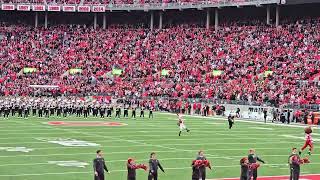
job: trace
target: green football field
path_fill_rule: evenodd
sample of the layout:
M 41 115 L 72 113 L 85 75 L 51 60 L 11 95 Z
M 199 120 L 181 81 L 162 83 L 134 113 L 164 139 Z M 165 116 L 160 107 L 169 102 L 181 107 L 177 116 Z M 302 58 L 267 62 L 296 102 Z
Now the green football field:
M 267 176 L 278 175 L 288 175 L 289 171 L 287 166 L 288 156 L 292 147 L 299 147 L 303 145 L 304 139 L 303 128 L 268 125 L 236 121 L 233 130 L 228 130 L 227 121 L 223 118 L 184 117 L 186 126 L 191 129 L 191 133 L 184 132 L 180 138 L 178 135 L 177 118 L 176 114 L 156 113 L 154 119 L 123 119 L 119 120 L 111 119 L 90 118 L 86 119 L 73 117 L 63 118 L 52 117 L 48 118 L 38 118 L 21 119 L 17 118 L 0 119 L 0 180 L 88 180 L 93 179 L 92 161 L 95 157 L 95 151 L 100 148 L 104 151 L 106 163 L 112 173 L 106 175 L 106 179 L 113 180 L 126 180 L 126 160 L 130 157 L 136 158 L 137 162 L 147 164 L 150 152 L 155 152 L 166 172 L 158 174 L 160 180 L 191 180 L 191 161 L 196 157 L 198 150 L 204 150 L 207 157 L 215 167 L 212 171 L 208 171 L 208 179 L 227 177 L 239 177 L 240 168 L 239 161 L 242 157 L 246 156 L 249 148 L 255 148 L 259 157 L 268 162 L 259 168 L 259 175 Z M 126 123 L 126 126 L 112 127 L 103 126 L 95 127 L 52 126 L 47 124 L 48 121 L 105 121 Z M 302 166 L 302 174 L 312 174 L 319 173 L 320 153 L 317 147 L 320 139 L 318 129 L 312 134 L 315 141 L 315 150 L 311 158 L 311 164 Z M 138 170 L 137 180 L 147 179 L 147 173 L 142 170 Z

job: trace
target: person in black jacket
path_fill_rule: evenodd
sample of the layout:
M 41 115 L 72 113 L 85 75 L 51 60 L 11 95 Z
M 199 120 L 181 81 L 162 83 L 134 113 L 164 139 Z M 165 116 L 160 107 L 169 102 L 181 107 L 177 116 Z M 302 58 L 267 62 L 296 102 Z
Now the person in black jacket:
M 97 156 L 93 161 L 94 176 L 94 180 L 103 180 L 105 179 L 104 175 L 104 171 L 107 171 L 105 172 L 110 173 L 105 163 L 105 161 L 103 157 L 103 153 L 102 150 L 97 150 Z
M 228 119 L 229 129 L 231 129 L 234 123 L 234 116 L 233 116 L 230 114 L 229 113 Z
M 203 165 L 199 167 L 199 173 L 200 173 L 199 177 L 201 180 L 205 180 L 206 178 L 206 166 Z M 198 155 L 196 159 L 197 160 L 207 160 L 205 156 L 204 155 L 204 151 L 200 150 L 198 153 Z
M 264 163 L 266 162 L 264 161 L 258 157 L 255 153 L 255 150 L 253 149 L 251 149 L 250 148 L 248 157 L 249 165 L 257 163 L 257 161 Z M 256 169 L 251 169 L 249 172 L 249 178 L 250 180 L 252 176 L 253 178 L 253 180 L 256 180 L 257 178 L 257 169 L 255 168 Z
M 293 148 L 292 150 L 292 154 L 289 157 L 288 161 L 290 169 L 290 180 L 299 180 L 300 172 L 300 168 L 301 160 L 299 155 L 297 151 L 297 148 Z
M 131 118 L 134 118 L 135 120 L 136 116 L 136 107 L 132 107 L 132 113 Z
M 143 117 L 144 119 L 144 109 L 143 105 L 140 109 L 140 117 Z
M 149 166 L 149 171 L 148 180 L 158 180 L 158 168 L 160 168 L 162 172 L 165 172 L 159 161 L 159 160 L 156 159 L 156 155 L 153 151 L 150 155 Z
M 128 109 L 129 109 L 128 105 L 125 104 L 124 107 L 124 116 L 122 117 L 127 118 L 128 118 Z
M 248 180 L 249 172 L 249 162 L 247 157 L 243 158 L 240 160 L 241 171 L 240 180 Z

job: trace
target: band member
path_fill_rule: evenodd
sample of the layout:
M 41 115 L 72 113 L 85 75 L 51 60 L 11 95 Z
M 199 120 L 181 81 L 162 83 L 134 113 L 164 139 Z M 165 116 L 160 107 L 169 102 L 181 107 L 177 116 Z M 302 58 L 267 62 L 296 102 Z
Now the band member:
M 157 180 L 158 178 L 158 168 L 160 168 L 162 172 L 165 172 L 159 161 L 159 160 L 156 159 L 156 155 L 153 151 L 150 155 L 149 166 L 149 171 L 148 180 Z
M 144 169 L 145 171 L 147 170 L 147 166 L 143 164 L 138 164 L 138 165 L 136 164 L 134 159 L 130 158 L 129 157 L 127 164 L 128 175 L 127 176 L 127 180 L 136 180 L 136 169 Z
M 18 109 L 18 117 L 22 117 L 23 115 L 23 106 L 21 104 Z M 39 115 L 39 117 L 40 117 L 40 116 Z
M 150 107 L 149 112 L 149 119 L 152 118 L 153 118 L 153 109 L 154 108 Z
M 57 108 L 57 117 L 61 117 L 62 111 L 62 106 L 59 104 Z
M 83 114 L 84 118 L 87 118 L 89 113 L 89 109 L 87 104 L 86 103 L 83 107 Z
M 140 109 L 140 117 L 143 117 L 144 119 L 144 109 L 143 105 Z
M 36 116 L 37 109 L 36 105 L 33 105 L 32 108 L 32 116 Z
M 264 121 L 266 124 L 267 118 L 267 110 L 266 107 L 263 111 L 264 117 Z
M 132 107 L 132 113 L 131 118 L 134 118 L 135 120 L 136 116 L 136 107 Z
M 230 113 L 228 117 L 229 129 L 231 129 L 234 123 L 234 115 L 233 117 Z
M 184 121 L 181 114 L 177 114 L 178 116 L 178 121 L 177 125 L 179 126 L 179 136 L 181 136 L 182 131 L 185 130 L 188 132 L 190 132 L 190 130 L 185 126 Z
M 10 105 L 8 104 L 7 103 L 4 107 L 4 118 L 8 118 L 10 113 Z
M 255 150 L 253 149 L 251 149 L 250 148 L 248 157 L 249 165 L 256 164 L 257 162 L 258 161 L 264 163 L 266 162 L 264 161 L 258 157 L 255 153 Z M 253 178 L 253 180 L 256 180 L 258 175 L 257 168 L 253 169 L 250 169 L 249 172 L 249 178 L 250 180 L 252 176 Z
M 76 117 L 80 117 L 81 115 L 82 108 L 79 103 L 76 107 Z
M 127 105 L 124 105 L 124 117 L 127 118 L 128 118 L 128 109 Z
M 111 119 L 112 115 L 112 111 L 110 105 L 108 105 L 107 110 L 107 117 L 110 117 Z
M 53 116 L 55 112 L 55 108 L 52 104 L 50 107 L 50 116 Z
M 68 106 L 66 105 L 64 105 L 63 110 L 63 117 L 67 117 L 68 111 Z
M 29 110 L 29 105 L 27 104 L 25 104 L 24 109 L 24 118 L 28 118 L 29 112 L 30 108 Z
M 306 127 L 305 130 L 305 141 L 304 145 L 299 152 L 299 155 L 301 155 L 301 152 L 305 150 L 308 146 L 309 148 L 308 154 L 311 155 L 311 153 L 313 150 L 313 141 L 311 133 L 312 135 L 312 128 L 310 127 Z
M 108 173 L 110 173 L 105 163 L 105 161 L 103 157 L 103 152 L 100 150 L 99 150 L 95 153 L 97 153 L 97 157 L 93 160 L 94 178 L 94 180 L 103 180 L 105 179 L 104 172 L 105 170 Z
M 121 113 L 121 109 L 119 105 L 116 109 L 116 114 L 115 118 L 120 118 Z
M 98 115 L 98 109 L 97 105 L 93 105 L 92 113 L 93 117 L 97 117 Z
M 44 109 L 44 111 L 45 117 L 49 118 L 49 111 L 50 107 L 51 106 L 47 105 L 46 106 Z
M 43 117 L 43 108 L 42 104 L 39 104 L 38 107 L 38 117 Z M 20 112 L 20 108 L 19 106 L 19 110 Z M 19 115 L 20 115 L 20 114 L 19 113 Z
M 100 113 L 100 117 L 103 118 L 104 118 L 106 110 L 106 109 L 105 105 L 100 106 L 100 110 L 99 108 Z

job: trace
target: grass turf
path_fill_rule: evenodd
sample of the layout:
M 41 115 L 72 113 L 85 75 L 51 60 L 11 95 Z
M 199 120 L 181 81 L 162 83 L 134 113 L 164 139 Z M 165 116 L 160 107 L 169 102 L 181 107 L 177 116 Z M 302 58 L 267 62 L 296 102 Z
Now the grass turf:
M 191 162 L 196 156 L 198 150 L 204 150 L 207 157 L 213 165 L 214 169 L 207 172 L 208 178 L 239 177 L 239 160 L 247 154 L 249 148 L 255 148 L 259 156 L 267 162 L 259 170 L 259 175 L 267 176 L 278 175 L 287 175 L 289 171 L 287 163 L 291 147 L 301 147 L 303 143 L 303 129 L 299 128 L 247 123 L 247 122 L 236 122 L 233 129 L 229 131 L 226 119 L 216 118 L 185 117 L 187 127 L 192 130 L 189 134 L 185 132 L 178 138 L 177 116 L 173 114 L 155 113 L 154 119 L 122 119 L 118 121 L 128 124 L 127 126 L 117 127 L 77 127 L 49 126 L 43 122 L 52 121 L 117 121 L 113 119 L 90 118 L 86 119 L 73 117 L 63 118 L 52 117 L 48 118 L 37 118 L 21 119 L 12 117 L 7 120 L 0 118 L 0 147 L 26 147 L 34 150 L 30 152 L 9 152 L 5 150 L 0 150 L 0 180 L 84 180 L 93 179 L 92 163 L 97 149 L 103 149 L 107 165 L 112 174 L 106 174 L 106 179 L 113 180 L 126 180 L 126 161 L 128 157 L 134 157 L 138 162 L 147 164 L 150 152 L 156 152 L 158 158 L 165 169 L 166 173 L 159 172 L 159 180 L 186 180 L 191 179 Z M 70 138 L 100 144 L 100 147 L 68 147 L 39 140 L 39 138 Z M 307 174 L 317 173 L 320 162 L 318 155 L 320 154 L 317 148 L 318 142 L 315 142 L 315 151 L 311 158 L 311 164 L 302 166 L 302 173 Z M 49 164 L 48 161 L 77 161 L 89 163 L 85 168 L 73 167 L 62 167 L 55 164 Z M 147 179 L 147 173 L 140 169 L 137 174 L 137 179 Z M 314 133 L 314 139 L 319 139 L 319 134 Z M 290 135 L 294 137 L 286 137 L 282 135 Z

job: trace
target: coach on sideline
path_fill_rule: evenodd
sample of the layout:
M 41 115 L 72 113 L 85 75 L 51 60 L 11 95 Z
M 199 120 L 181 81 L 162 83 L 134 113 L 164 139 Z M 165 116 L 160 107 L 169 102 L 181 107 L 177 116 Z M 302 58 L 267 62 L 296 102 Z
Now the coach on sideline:
M 97 156 L 93 161 L 94 176 L 94 180 L 103 180 L 105 179 L 104 174 L 104 170 L 108 173 L 110 173 L 106 166 L 105 161 L 103 157 L 103 153 L 102 150 L 97 150 L 97 153 L 96 151 Z

